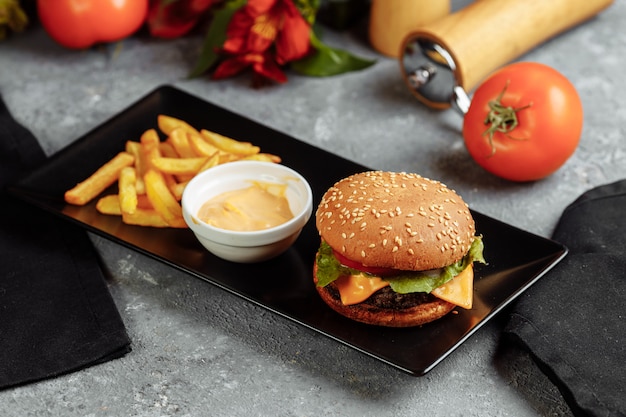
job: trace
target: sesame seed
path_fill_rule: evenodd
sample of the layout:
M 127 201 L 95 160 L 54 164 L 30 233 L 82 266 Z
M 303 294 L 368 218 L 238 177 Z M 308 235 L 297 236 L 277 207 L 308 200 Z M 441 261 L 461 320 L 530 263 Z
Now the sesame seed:
M 365 258 L 366 256 L 366 255 L 365 251 L 361 251 L 361 257 Z
M 397 252 L 399 250 L 398 247 L 399 246 L 394 246 L 392 250 L 393 253 Z

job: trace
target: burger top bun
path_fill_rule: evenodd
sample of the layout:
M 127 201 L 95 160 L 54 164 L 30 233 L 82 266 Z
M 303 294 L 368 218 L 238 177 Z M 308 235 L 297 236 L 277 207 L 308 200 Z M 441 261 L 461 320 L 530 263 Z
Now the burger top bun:
M 459 261 L 468 251 L 475 235 L 475 224 L 467 205 L 458 194 L 441 183 L 414 174 L 377 171 L 369 171 L 356 174 L 339 181 L 325 193 L 316 212 L 316 224 L 321 237 L 334 249 L 347 258 L 367 266 L 371 266 L 420 271 L 443 267 Z

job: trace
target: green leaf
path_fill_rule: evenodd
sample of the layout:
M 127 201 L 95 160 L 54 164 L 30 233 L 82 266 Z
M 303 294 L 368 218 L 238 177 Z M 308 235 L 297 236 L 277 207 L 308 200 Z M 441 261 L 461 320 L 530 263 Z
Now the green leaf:
M 217 61 L 219 56 L 215 51 L 221 47 L 226 39 L 226 33 L 228 25 L 234 13 L 239 9 L 246 4 L 247 0 L 232 0 L 225 2 L 224 7 L 215 12 L 203 44 L 199 59 L 194 67 L 188 76 L 190 79 L 201 75 L 210 69 Z
M 333 48 L 322 43 L 313 30 L 311 33 L 311 44 L 314 50 L 312 54 L 300 60 L 291 63 L 291 68 L 300 74 L 308 76 L 325 77 L 364 69 L 374 64 L 377 61 L 358 57 L 344 50 Z
M 325 242 L 322 242 L 316 258 L 317 270 L 316 274 L 318 286 L 323 287 L 336 280 L 344 273 L 350 274 L 352 272 L 349 268 L 342 266 L 332 252 L 332 248 Z
M 391 288 L 398 293 L 426 292 L 429 293 L 433 290 L 449 281 L 464 270 L 474 262 L 486 263 L 483 256 L 483 243 L 481 237 L 475 237 L 468 252 L 462 259 L 455 263 L 439 269 L 420 273 L 412 273 L 407 271 L 400 275 L 387 278 L 382 278 L 390 283 Z
M 320 0 L 294 0 L 295 5 L 304 19 L 311 25 L 315 22 L 316 17 L 318 10 L 320 6 Z

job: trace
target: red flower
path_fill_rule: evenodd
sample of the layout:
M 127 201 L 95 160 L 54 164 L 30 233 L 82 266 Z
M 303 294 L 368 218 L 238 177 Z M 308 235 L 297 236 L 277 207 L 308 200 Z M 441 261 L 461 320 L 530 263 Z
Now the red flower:
M 222 51 L 230 56 L 216 68 L 213 74 L 213 79 L 220 79 L 232 76 L 248 67 L 252 67 L 253 71 L 261 76 L 281 83 L 287 80 L 280 67 L 288 62 L 302 58 L 310 52 L 310 27 L 291 0 L 249 0 L 247 4 L 237 11 L 230 22 L 226 33 L 227 38 L 223 45 Z
M 196 24 L 204 12 L 208 10 L 215 0 L 179 0 L 172 2 L 168 2 L 161 0 L 151 0 L 147 20 L 149 29 L 152 36 L 164 38 L 174 38 L 182 36 L 189 32 Z

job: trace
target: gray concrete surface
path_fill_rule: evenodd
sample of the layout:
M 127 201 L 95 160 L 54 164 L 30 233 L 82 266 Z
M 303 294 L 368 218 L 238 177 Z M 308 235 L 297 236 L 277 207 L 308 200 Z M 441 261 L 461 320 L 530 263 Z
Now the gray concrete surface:
M 413 171 L 441 180 L 458 191 L 475 210 L 543 236 L 549 237 L 563 209 L 581 193 L 594 186 L 626 178 L 626 91 L 624 69 L 626 3 L 619 0 L 600 16 L 536 48 L 521 59 L 549 64 L 567 76 L 577 88 L 586 109 L 584 129 L 579 149 L 561 170 L 543 181 L 517 185 L 490 176 L 475 165 L 466 152 L 460 135 L 461 119 L 454 111 L 434 112 L 417 103 L 403 86 L 397 61 L 376 55 L 359 30 L 345 33 L 325 32 L 325 42 L 380 60 L 368 70 L 330 78 L 308 78 L 290 74 L 288 84 L 259 90 L 250 89 L 248 76 L 215 83 L 204 78 L 185 79 L 203 39 L 194 37 L 165 42 L 141 37 L 83 52 L 68 51 L 54 44 L 39 27 L 0 43 L 0 90 L 13 115 L 37 136 L 49 156 L 158 86 L 168 83 L 312 144 L 374 168 Z M 131 337 L 134 350 L 126 357 L 58 378 L 0 392 L 0 416 L 259 416 L 571 416 L 559 392 L 524 353 L 499 342 L 506 316 L 493 320 L 424 378 L 414 378 L 190 276 L 99 237 L 92 237 L 109 275 L 109 287 Z

